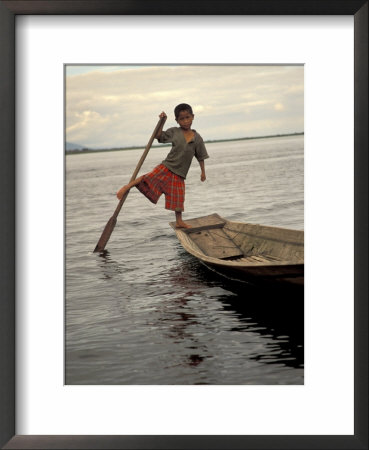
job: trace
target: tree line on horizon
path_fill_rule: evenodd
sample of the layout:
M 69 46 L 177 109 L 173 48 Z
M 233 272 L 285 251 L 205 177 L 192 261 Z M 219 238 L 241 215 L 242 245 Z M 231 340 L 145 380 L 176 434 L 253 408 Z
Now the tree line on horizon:
M 279 137 L 286 137 L 291 136 L 304 135 L 304 132 L 296 132 L 294 133 L 280 134 L 260 136 L 251 137 L 235 138 L 225 139 L 207 140 L 203 142 L 207 143 L 212 143 L 225 142 L 246 140 L 261 139 Z M 145 148 L 145 146 L 131 146 L 127 147 L 117 147 L 111 148 L 93 149 L 85 147 L 78 149 L 65 150 L 66 153 L 87 153 L 100 152 L 119 151 L 132 150 Z M 170 146 L 170 144 L 161 144 L 159 145 L 153 145 L 152 148 Z

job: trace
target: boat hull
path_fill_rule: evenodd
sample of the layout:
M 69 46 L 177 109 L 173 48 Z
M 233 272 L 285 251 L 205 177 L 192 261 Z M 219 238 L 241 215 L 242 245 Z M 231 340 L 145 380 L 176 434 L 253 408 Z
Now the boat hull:
M 236 266 L 228 267 L 221 264 L 217 264 L 200 261 L 209 269 L 227 278 L 238 281 L 249 282 L 255 284 L 262 284 L 267 283 L 268 285 L 277 283 L 279 284 L 299 286 L 304 286 L 304 266 L 303 264 L 280 267 L 281 266 L 276 266 L 256 268 L 244 266 Z
M 206 266 L 217 273 L 231 279 L 253 283 L 286 284 L 297 286 L 304 286 L 304 232 L 299 230 L 292 230 L 281 228 L 229 221 L 216 214 L 211 215 L 185 221 L 191 225 L 191 229 L 176 229 L 174 223 L 169 224 L 175 229 L 177 237 L 184 248 Z

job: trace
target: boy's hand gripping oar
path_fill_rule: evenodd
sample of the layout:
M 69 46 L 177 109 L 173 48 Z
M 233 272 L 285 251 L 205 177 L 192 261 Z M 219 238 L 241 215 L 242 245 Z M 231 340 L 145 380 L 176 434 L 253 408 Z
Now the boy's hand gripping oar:
M 122 207 L 122 206 L 128 195 L 129 191 L 128 190 L 119 202 L 112 216 L 107 223 L 99 240 L 93 252 L 99 252 L 103 251 L 113 231 L 117 221 L 117 217 Z M 131 178 L 130 182 L 135 180 L 140 169 L 150 149 L 155 137 L 159 130 L 164 124 L 167 118 L 166 116 L 161 118 L 156 126 L 154 131 L 143 153 Z

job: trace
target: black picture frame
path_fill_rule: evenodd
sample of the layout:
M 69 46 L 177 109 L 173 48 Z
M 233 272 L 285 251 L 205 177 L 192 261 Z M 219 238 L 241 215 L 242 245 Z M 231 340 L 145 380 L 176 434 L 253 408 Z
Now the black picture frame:
M 0 446 L 9 449 L 219 449 L 368 449 L 368 191 L 368 1 L 362 0 L 227 0 L 212 0 L 177 2 L 170 0 L 157 0 L 153 2 L 145 0 L 51 0 L 33 1 L 10 0 L 0 2 L 0 221 L 2 257 L 0 261 L 0 432 Z M 354 164 L 355 168 L 354 185 L 354 233 L 355 268 L 354 277 L 354 334 L 355 340 L 354 359 L 354 435 L 294 436 L 247 435 L 229 436 L 102 436 L 98 435 L 80 436 L 54 436 L 15 435 L 15 373 L 15 342 L 16 246 L 15 235 L 16 217 L 15 194 L 15 73 L 15 16 L 22 14 L 33 14 L 102 15 L 106 14 L 139 15 L 181 15 L 185 14 L 224 15 L 352 15 L 354 19 L 354 55 L 355 65 L 354 112 L 355 116 L 354 145 Z

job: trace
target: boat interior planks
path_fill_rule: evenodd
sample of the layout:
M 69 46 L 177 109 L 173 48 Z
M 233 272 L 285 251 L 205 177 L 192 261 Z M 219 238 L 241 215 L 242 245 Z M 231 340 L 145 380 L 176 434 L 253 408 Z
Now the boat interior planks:
M 210 229 L 191 233 L 190 237 L 206 255 L 211 257 L 223 259 L 233 258 L 242 256 L 245 254 L 241 250 L 223 230 L 224 229 L 218 228 L 220 229 Z
M 267 255 L 271 257 L 275 257 L 282 261 L 291 259 L 295 261 L 299 258 L 303 263 L 304 255 L 304 232 L 297 230 L 292 230 L 276 227 L 264 226 L 264 225 L 230 222 L 224 226 L 225 232 L 229 235 L 236 245 L 240 247 L 245 255 L 249 256 L 258 255 Z

